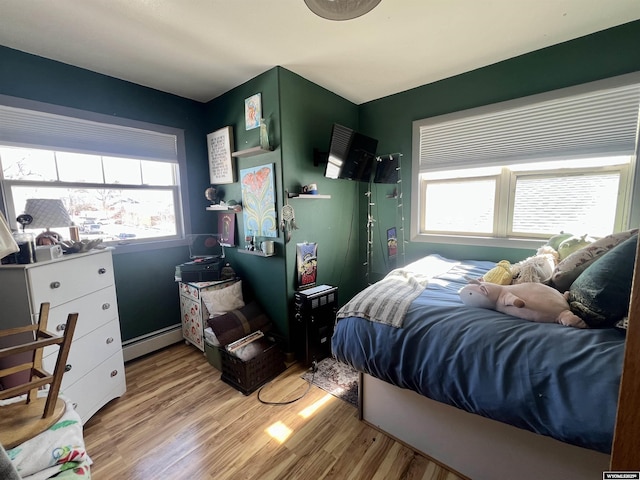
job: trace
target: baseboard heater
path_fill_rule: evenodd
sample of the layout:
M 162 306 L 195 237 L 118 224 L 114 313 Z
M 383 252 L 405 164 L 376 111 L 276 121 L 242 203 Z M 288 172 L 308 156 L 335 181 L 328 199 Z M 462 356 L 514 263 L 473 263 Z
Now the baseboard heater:
M 183 340 L 181 324 L 177 324 L 123 342 L 123 351 L 124 361 L 126 362 L 150 353 Z

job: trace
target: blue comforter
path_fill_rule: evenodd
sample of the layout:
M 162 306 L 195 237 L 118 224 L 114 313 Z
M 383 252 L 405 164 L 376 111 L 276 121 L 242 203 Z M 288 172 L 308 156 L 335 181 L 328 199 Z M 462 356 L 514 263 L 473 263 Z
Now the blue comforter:
M 350 317 L 338 320 L 332 340 L 332 350 L 338 360 L 380 379 L 458 408 L 580 446 L 608 453 L 611 448 L 624 350 L 624 334 L 616 329 L 583 330 L 554 324 L 541 324 L 529 322 L 494 311 L 463 306 L 457 291 L 467 283 L 465 275 L 478 278 L 495 265 L 490 262 L 470 261 L 452 262 L 451 270 L 431 280 L 422 294 L 411 304 L 401 329 L 356 317 Z

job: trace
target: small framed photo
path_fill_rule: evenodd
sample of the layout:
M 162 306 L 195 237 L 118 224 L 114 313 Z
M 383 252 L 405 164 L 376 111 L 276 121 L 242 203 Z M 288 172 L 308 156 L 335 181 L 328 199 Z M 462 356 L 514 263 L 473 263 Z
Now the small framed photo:
M 236 246 L 235 231 L 235 227 L 236 213 L 224 213 L 218 212 L 218 232 L 220 236 L 220 241 L 223 246 L 227 246 L 229 247 Z
M 259 127 L 262 115 L 261 93 L 257 93 L 245 99 L 245 122 L 246 130 L 254 129 Z
M 397 236 L 396 229 L 397 228 L 393 227 L 387 230 L 387 246 L 388 258 L 392 259 L 397 256 L 397 246 L 398 248 L 397 240 Z
M 228 126 L 211 133 L 207 135 L 210 181 L 211 185 L 220 184 L 227 184 L 234 183 L 235 179 L 235 169 L 232 155 L 233 145 L 233 132 L 232 127 Z

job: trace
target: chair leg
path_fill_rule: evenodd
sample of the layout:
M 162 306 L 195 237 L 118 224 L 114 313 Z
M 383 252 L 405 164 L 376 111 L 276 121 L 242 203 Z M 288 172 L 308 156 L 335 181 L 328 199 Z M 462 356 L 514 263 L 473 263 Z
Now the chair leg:
M 38 328 L 34 335 L 36 339 L 40 338 L 40 333 L 47 330 L 49 312 L 50 310 L 50 305 L 48 302 L 40 304 L 40 308 L 38 324 Z M 35 368 L 41 369 L 42 367 L 43 354 L 42 349 L 35 349 L 33 352 L 32 362 L 33 366 L 32 373 Z M 28 404 L 37 399 L 38 388 L 30 390 L 27 394 L 26 403 Z M 29 379 L 29 380 L 33 380 L 33 372 Z
M 65 369 L 68 356 L 77 322 L 78 313 L 71 313 L 68 316 L 64 333 L 64 338 L 61 344 L 53 374 L 53 380 L 50 385 L 42 419 L 46 418 L 53 414 L 58 397 Z

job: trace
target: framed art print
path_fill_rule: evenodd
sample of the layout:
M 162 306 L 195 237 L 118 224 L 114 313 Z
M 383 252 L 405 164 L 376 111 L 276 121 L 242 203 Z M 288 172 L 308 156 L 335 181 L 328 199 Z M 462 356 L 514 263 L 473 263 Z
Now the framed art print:
M 396 229 L 397 228 L 393 227 L 387 230 L 387 242 L 388 258 L 395 258 L 397 255 L 397 249 L 398 245 L 397 240 L 397 234 Z
M 220 236 L 220 241 L 222 245 L 231 247 L 232 246 L 236 246 L 235 231 L 235 219 L 236 221 L 235 213 L 226 213 L 218 212 L 218 232 Z
M 235 169 L 232 155 L 233 143 L 233 132 L 232 127 L 228 126 L 207 135 L 210 181 L 211 185 L 220 184 L 227 184 L 234 183 L 235 179 Z
M 304 289 L 315 285 L 317 280 L 317 243 L 313 242 L 305 242 L 296 244 L 296 257 L 297 281 L 298 289 Z
M 245 99 L 245 122 L 246 130 L 249 130 L 260 127 L 260 120 L 262 116 L 261 93 L 257 93 Z
M 274 175 L 274 164 L 268 164 L 240 170 L 241 176 L 242 211 L 244 223 L 244 236 L 274 237 L 278 237 L 278 226 L 276 222 Z

